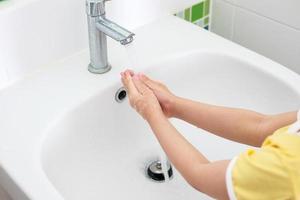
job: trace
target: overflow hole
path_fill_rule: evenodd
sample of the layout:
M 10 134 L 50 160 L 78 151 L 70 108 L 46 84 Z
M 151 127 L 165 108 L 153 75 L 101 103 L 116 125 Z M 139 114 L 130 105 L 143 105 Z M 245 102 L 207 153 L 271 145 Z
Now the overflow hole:
M 115 96 L 115 100 L 119 103 L 123 102 L 125 99 L 127 95 L 127 93 L 124 87 L 120 88 L 116 93 Z

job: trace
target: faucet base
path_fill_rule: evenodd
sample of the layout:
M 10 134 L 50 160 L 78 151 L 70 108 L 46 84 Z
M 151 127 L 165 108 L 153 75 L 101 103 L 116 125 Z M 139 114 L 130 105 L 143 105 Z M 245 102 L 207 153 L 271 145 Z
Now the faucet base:
M 90 64 L 89 63 L 88 68 L 89 72 L 96 74 L 103 74 L 111 70 L 111 65 L 108 64 L 106 67 L 102 68 L 95 68 Z

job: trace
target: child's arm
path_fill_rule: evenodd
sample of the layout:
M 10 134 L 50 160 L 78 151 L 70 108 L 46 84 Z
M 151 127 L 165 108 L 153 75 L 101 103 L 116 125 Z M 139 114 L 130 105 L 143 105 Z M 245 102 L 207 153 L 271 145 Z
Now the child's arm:
M 147 120 L 152 130 L 163 148 L 171 162 L 175 165 L 176 169 L 181 173 L 188 183 L 196 189 L 213 197 L 219 199 L 228 199 L 227 194 L 225 177 L 226 171 L 229 161 L 220 161 L 211 163 L 196 149 L 181 135 L 162 113 L 157 114 L 156 112 L 152 112 L 152 113 Z
M 220 161 L 211 163 L 186 140 L 173 126 L 164 115 L 157 99 L 151 90 L 145 85 L 135 76 L 131 77 L 130 73 L 126 72 L 122 74 L 122 80 L 128 92 L 131 106 L 137 110 L 149 124 L 154 133 L 170 160 L 187 181 L 191 185 L 198 190 L 215 198 L 222 199 L 228 199 L 225 177 L 226 171 L 229 161 Z
M 193 101 L 175 96 L 168 89 L 164 84 L 153 80 L 142 74 L 139 74 L 141 80 L 150 88 L 151 88 L 158 99 L 163 109 L 164 113 L 167 117 L 174 117 L 179 118 L 192 124 L 222 137 L 242 143 L 260 147 L 266 137 L 273 133 L 277 129 L 290 124 L 296 121 L 297 112 L 292 112 L 275 115 L 266 115 L 251 111 L 242 109 L 229 108 L 211 105 Z
M 297 112 L 292 112 L 275 115 L 265 115 L 252 111 L 243 109 L 229 108 L 210 105 L 181 98 L 177 98 L 174 102 L 174 116 L 178 118 L 182 119 L 199 127 L 222 137 L 242 143 L 257 146 L 261 146 L 266 137 L 272 134 L 273 132 L 282 127 L 290 124 L 296 121 Z

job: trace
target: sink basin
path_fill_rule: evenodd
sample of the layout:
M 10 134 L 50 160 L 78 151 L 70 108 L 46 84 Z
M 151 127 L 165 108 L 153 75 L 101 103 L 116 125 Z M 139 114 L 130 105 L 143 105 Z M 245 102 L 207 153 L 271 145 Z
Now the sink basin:
M 85 199 L 95 200 L 100 199 L 168 199 L 173 200 L 178 199 L 209 199 L 188 186 L 177 171 L 169 183 L 155 183 L 146 178 L 145 171 L 147 164 L 159 157 L 160 153 L 159 147 L 150 129 L 142 119 L 129 107 L 127 102 L 117 103 L 113 96 L 120 84 L 115 84 L 99 93 L 94 97 L 83 103 L 63 117 L 48 133 L 49 137 L 46 141 L 42 155 L 43 163 L 43 168 L 51 181 L 66 199 L 78 200 Z M 201 101 L 222 105 L 252 109 L 267 113 L 281 112 L 296 109 L 300 100 L 298 93 L 277 79 L 263 72 L 252 65 L 232 57 L 215 53 L 195 53 L 158 64 L 154 68 L 146 72 L 156 79 L 162 80 L 170 87 L 173 92 L 182 96 Z M 240 152 L 245 150 L 246 146 L 219 138 L 178 120 L 173 120 L 174 125 L 200 150 L 212 160 L 232 158 Z M 114 191 L 118 188 L 118 192 Z
M 13 199 L 48 200 L 143 199 L 162 199 L 166 200 L 195 199 L 212 199 L 190 187 L 175 168 L 173 177 L 169 182 L 159 183 L 150 180 L 145 173 L 146 166 L 152 161 L 158 159 L 162 151 L 151 131 L 143 119 L 138 116 L 129 106 L 126 100 L 120 103 L 115 101 L 115 94 L 122 86 L 119 79 L 119 72 L 129 65 L 126 52 L 114 43 L 109 43 L 110 59 L 113 69 L 108 73 L 101 76 L 87 73 L 88 52 L 85 50 L 69 58 L 52 65 L 48 68 L 30 76 L 2 92 L 0 99 L 1 110 L 0 117 L 1 124 L 0 129 L 0 161 L 2 165 L 0 171 L 2 183 Z M 212 104 L 251 109 L 268 114 L 300 109 L 300 77 L 284 67 L 268 59 L 206 31 L 171 16 L 167 16 L 158 21 L 136 30 L 135 51 L 133 69 L 147 74 L 166 83 L 173 92 L 177 95 Z M 172 119 L 172 123 L 191 143 L 211 160 L 229 159 L 248 148 L 248 146 L 225 140 L 179 120 Z

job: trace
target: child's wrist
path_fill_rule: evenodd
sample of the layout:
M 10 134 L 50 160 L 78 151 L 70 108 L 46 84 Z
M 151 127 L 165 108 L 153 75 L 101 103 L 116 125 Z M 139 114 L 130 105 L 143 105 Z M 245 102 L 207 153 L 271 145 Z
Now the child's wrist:
M 179 114 L 180 110 L 179 108 L 182 100 L 182 98 L 180 97 L 174 96 L 173 100 L 172 100 L 171 104 L 170 108 L 171 107 L 170 111 L 171 117 L 178 117 L 180 113 Z
M 164 116 L 163 112 L 159 112 L 159 111 L 157 112 L 149 112 L 146 117 L 145 120 L 149 122 L 147 123 L 151 123 L 154 122 L 158 120 L 164 119 L 165 118 L 165 114 Z

